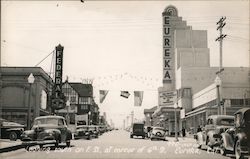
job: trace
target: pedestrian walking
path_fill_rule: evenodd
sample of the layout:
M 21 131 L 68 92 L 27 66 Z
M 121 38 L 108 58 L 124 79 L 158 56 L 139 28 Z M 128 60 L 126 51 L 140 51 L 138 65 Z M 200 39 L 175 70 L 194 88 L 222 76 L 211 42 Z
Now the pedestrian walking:
M 186 135 L 186 131 L 184 127 L 182 129 L 182 136 L 185 137 Z

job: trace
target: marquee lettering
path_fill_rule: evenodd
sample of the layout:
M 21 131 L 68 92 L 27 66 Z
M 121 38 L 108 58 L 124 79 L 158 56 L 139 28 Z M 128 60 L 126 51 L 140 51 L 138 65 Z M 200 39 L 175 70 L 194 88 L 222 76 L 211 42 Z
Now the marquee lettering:
M 164 62 L 164 68 L 170 68 L 170 63 L 169 65 L 170 61 L 169 59 L 165 59 Z
M 163 83 L 171 83 L 173 77 L 172 77 L 174 69 L 172 68 L 174 68 L 172 60 L 173 58 L 173 49 L 171 49 L 173 44 L 172 45 L 173 31 L 171 29 L 171 20 L 170 22 L 171 16 L 164 14 L 163 15 Z
M 166 37 L 164 39 L 164 46 L 167 47 L 171 47 L 170 42 L 170 38 Z
M 164 30 L 164 35 L 168 35 L 166 36 L 170 35 L 170 28 L 169 27 L 165 27 Z
M 167 79 L 171 79 L 169 72 L 170 71 L 166 71 L 164 76 L 165 80 L 167 77 Z
M 164 57 L 166 58 L 170 58 L 170 49 L 166 48 L 164 48 Z
M 169 25 L 170 25 L 170 17 L 169 16 L 165 16 L 164 19 L 164 24 Z

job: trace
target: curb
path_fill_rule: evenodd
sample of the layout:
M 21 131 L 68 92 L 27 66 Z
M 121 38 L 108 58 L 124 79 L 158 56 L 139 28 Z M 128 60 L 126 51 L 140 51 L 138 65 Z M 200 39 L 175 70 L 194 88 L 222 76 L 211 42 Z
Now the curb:
M 25 145 L 21 144 L 19 145 L 11 146 L 3 148 L 0 148 L 0 153 L 8 152 L 20 149 L 25 148 Z

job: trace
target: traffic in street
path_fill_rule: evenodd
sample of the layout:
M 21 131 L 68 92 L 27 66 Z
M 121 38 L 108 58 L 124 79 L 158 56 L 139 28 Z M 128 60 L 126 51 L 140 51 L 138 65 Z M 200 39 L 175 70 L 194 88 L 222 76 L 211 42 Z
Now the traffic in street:
M 215 152 L 203 150 L 198 149 L 196 142 L 193 138 L 179 138 L 179 142 L 175 142 L 173 137 L 168 137 L 167 141 L 157 140 L 152 141 L 147 138 L 143 139 L 139 137 L 130 138 L 130 132 L 123 130 L 114 130 L 107 132 L 97 138 L 89 140 L 81 139 L 71 140 L 71 146 L 67 147 L 62 144 L 57 147 L 48 145 L 41 148 L 37 146 L 30 147 L 29 150 L 23 149 L 11 152 L 1 154 L 2 157 L 8 159 L 19 159 L 34 158 L 38 159 L 61 158 L 104 158 L 102 159 L 111 158 L 133 158 L 146 159 L 144 158 L 152 159 L 156 159 L 163 158 L 161 159 L 172 158 L 190 158 L 188 159 L 199 158 L 210 159 L 211 157 L 220 159 L 229 157 L 223 157 L 219 154 Z

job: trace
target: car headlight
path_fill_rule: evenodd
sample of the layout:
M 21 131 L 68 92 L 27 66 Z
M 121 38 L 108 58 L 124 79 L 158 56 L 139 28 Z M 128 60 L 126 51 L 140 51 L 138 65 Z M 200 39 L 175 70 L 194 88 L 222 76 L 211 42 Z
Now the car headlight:
M 49 136 L 53 136 L 53 132 L 52 134 L 50 131 Z

